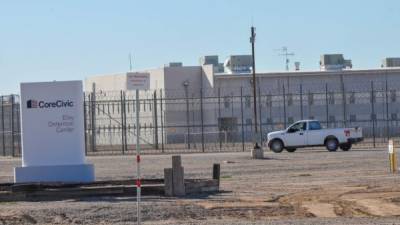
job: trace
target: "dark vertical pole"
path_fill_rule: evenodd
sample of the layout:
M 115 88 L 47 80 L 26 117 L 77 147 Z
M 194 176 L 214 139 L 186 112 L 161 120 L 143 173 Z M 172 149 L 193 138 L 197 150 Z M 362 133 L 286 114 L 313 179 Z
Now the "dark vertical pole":
M 241 129 L 242 133 L 241 131 L 242 141 L 242 151 L 245 151 L 245 147 L 244 142 L 245 142 L 244 137 L 244 123 L 243 106 L 243 88 L 242 86 L 240 90 L 240 94 L 241 110 Z
M 221 100 L 220 91 L 220 87 L 218 87 L 218 123 L 219 121 L 218 127 L 219 125 L 218 130 L 219 130 L 218 135 L 219 142 L 220 152 L 222 148 L 221 134 L 221 130 L 220 128 L 221 124 L 219 123 L 222 123 L 221 118 Z
M 302 121 L 304 116 L 303 113 L 303 86 L 301 82 L 300 87 L 300 109 L 301 119 Z
M 125 135 L 124 142 L 124 147 L 125 151 L 128 151 L 128 140 L 127 142 L 128 137 L 127 132 L 128 134 L 127 127 L 127 112 L 126 108 L 127 110 L 126 103 L 127 105 L 126 96 L 126 92 L 123 92 L 123 105 L 124 121 L 124 137 Z M 128 112 L 129 110 L 129 101 L 128 103 Z
M 231 118 L 235 117 L 234 116 L 234 95 L 232 91 L 231 96 Z M 227 143 L 229 139 L 229 134 L 230 130 L 229 129 L 231 128 L 227 129 L 224 132 L 224 139 L 225 143 Z M 232 142 L 234 145 L 233 139 Z
M 161 126 L 161 130 L 162 146 L 162 153 L 164 153 L 164 134 L 165 136 L 164 131 L 164 119 L 163 102 L 163 97 L 162 90 L 160 90 L 160 112 Z
M 389 107 L 388 90 L 388 83 L 387 74 L 386 76 L 385 91 L 386 107 L 386 135 L 388 140 L 390 138 L 389 127 Z
M 188 89 L 188 85 L 186 85 L 184 86 L 185 90 L 186 106 L 186 118 L 187 134 L 187 145 L 188 149 L 191 149 L 190 142 L 191 142 L 190 139 L 190 121 L 188 120 L 190 120 L 189 116 L 190 118 L 189 111 L 189 102 Z
M 282 91 L 283 89 L 283 115 L 284 125 L 285 129 L 287 127 L 287 123 L 286 119 L 287 115 L 286 108 L 286 97 L 285 90 L 285 86 L 283 83 L 282 87 L 283 87 Z
M 92 86 L 91 103 L 91 113 L 92 113 L 91 118 L 92 122 L 91 120 L 92 142 L 92 151 L 95 152 L 96 150 L 96 87 L 94 82 Z
M 196 125 L 195 120 L 195 95 L 196 94 L 192 93 L 192 105 L 191 103 L 192 109 L 192 128 L 191 126 L 192 130 L 192 133 L 194 133 L 196 129 L 195 130 Z M 193 148 L 197 148 L 196 144 L 196 140 L 192 138 L 192 144 Z
M 375 115 L 375 111 L 374 107 L 375 101 L 374 94 L 375 96 L 374 91 L 374 84 L 372 80 L 371 82 L 371 108 L 372 130 L 373 140 L 373 144 L 374 148 L 376 147 L 375 126 L 375 119 L 376 119 L 374 115 Z
M 120 103 L 121 111 L 120 110 L 121 117 L 121 146 L 122 146 L 121 150 L 123 155 L 125 154 L 125 144 L 124 146 L 125 141 L 124 130 L 125 126 L 124 115 L 123 111 L 124 113 L 123 96 L 123 92 L 121 89 L 120 94 Z
M 252 48 L 252 70 L 253 88 L 253 96 L 254 114 L 254 120 L 255 138 L 255 144 L 254 148 L 259 148 L 258 143 L 257 137 L 258 135 L 257 115 L 257 109 L 256 82 L 257 82 L 256 77 L 255 58 L 255 36 L 256 36 L 254 27 L 251 27 L 251 36 L 250 40 Z
M 343 74 L 342 73 L 340 77 L 341 81 L 341 85 L 342 97 L 343 113 L 343 119 L 344 127 L 348 126 L 347 125 L 346 107 L 346 98 L 344 82 Z
M 83 107 L 84 123 L 84 131 L 85 147 L 85 155 L 87 155 L 87 121 L 86 106 L 86 95 L 84 92 L 83 94 L 84 103 Z
M 326 82 L 325 87 L 325 96 L 326 112 L 326 125 L 328 129 L 329 127 L 329 109 L 328 94 L 328 85 Z
M 219 187 L 220 179 L 220 164 L 213 164 L 213 178 L 214 180 L 218 180 L 218 185 Z
M 155 139 L 155 147 L 158 151 L 159 147 L 158 140 L 158 117 L 157 100 L 157 93 L 158 92 L 154 91 L 153 109 L 154 117 L 154 128 L 153 128 L 155 131 L 154 135 Z
M 200 106 L 201 110 L 200 108 L 201 114 L 201 137 L 202 145 L 202 149 L 203 153 L 205 151 L 204 140 L 204 123 L 203 106 L 203 88 L 200 88 Z
M 1 124 L 2 122 L 2 144 L 3 156 L 7 155 L 6 154 L 5 143 L 5 137 L 4 118 L 5 120 L 4 115 L 4 96 L 1 96 L 1 107 L 2 119 Z
M 260 132 L 261 142 L 260 144 L 262 145 L 263 136 L 262 123 L 262 109 L 261 98 L 261 94 L 260 85 L 258 85 L 258 97 L 259 113 L 259 125 L 260 129 L 259 130 Z
M 12 152 L 12 156 L 15 157 L 15 145 L 14 141 L 15 143 L 14 136 L 15 135 L 14 128 L 14 95 L 11 95 L 11 136 Z

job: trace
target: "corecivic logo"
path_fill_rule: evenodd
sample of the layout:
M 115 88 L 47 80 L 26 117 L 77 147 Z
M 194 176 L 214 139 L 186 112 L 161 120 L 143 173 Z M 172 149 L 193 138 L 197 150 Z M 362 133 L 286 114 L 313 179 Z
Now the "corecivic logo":
M 32 99 L 27 101 L 27 107 L 28 109 L 33 108 L 62 108 L 73 107 L 74 105 L 73 101 L 67 100 L 66 101 L 62 100 L 58 100 L 53 102 L 49 102 L 33 100 Z

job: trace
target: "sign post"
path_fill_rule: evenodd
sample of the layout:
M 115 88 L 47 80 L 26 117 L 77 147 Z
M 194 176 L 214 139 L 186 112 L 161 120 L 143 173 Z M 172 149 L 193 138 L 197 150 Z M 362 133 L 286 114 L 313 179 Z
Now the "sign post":
M 140 141 L 140 117 L 139 119 L 140 114 L 139 109 L 140 111 L 140 105 L 139 90 L 148 90 L 150 87 L 150 77 L 148 73 L 127 73 L 127 90 L 136 90 L 136 119 L 136 150 L 137 172 L 136 186 L 137 190 L 137 224 L 140 225 L 141 223 L 140 203 L 141 201 L 141 177 L 140 164 L 141 160 Z

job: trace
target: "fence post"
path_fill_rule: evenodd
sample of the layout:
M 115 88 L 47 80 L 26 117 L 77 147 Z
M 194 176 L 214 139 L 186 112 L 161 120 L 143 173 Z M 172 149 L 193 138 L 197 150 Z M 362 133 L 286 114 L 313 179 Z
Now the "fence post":
M 283 89 L 283 112 L 284 116 L 283 114 L 284 119 L 283 117 L 284 122 L 284 126 L 286 129 L 287 125 L 286 118 L 287 117 L 286 112 L 286 99 L 285 90 L 285 86 L 283 83 L 282 87 L 283 87 L 282 91 Z
M 329 109 L 328 94 L 328 83 L 326 83 L 325 86 L 325 95 L 326 111 L 326 125 L 328 129 L 329 127 Z
M 200 88 L 200 99 L 201 115 L 201 131 L 202 147 L 202 152 L 206 151 L 205 150 L 204 141 L 204 125 L 203 108 L 203 88 Z
M 161 144 L 162 148 L 162 153 L 164 153 L 164 134 L 165 136 L 164 131 L 164 120 L 163 103 L 163 97 L 162 90 L 160 90 L 160 109 L 161 113 L 160 111 L 161 126 L 161 130 L 162 146 Z
M 220 87 L 218 87 L 218 122 L 221 121 L 221 100 L 220 91 Z M 221 133 L 220 124 L 218 124 L 218 136 L 220 151 L 222 150 L 222 145 L 221 136 L 220 131 Z
M 14 140 L 15 142 L 14 137 L 14 95 L 10 95 L 11 97 L 11 138 L 12 152 L 12 156 L 15 157 L 15 145 Z
M 345 88 L 343 79 L 343 75 L 342 73 L 340 78 L 341 80 L 342 99 L 343 111 L 343 119 L 344 127 L 348 126 L 347 125 L 347 120 L 346 116 L 347 118 L 346 111 L 346 99 Z
M 241 110 L 241 128 L 242 144 L 242 149 L 243 153 L 245 151 L 244 138 L 244 124 L 243 107 L 243 88 L 242 86 L 240 90 L 240 94 Z
M 385 91 L 386 107 L 386 133 L 387 139 L 388 141 L 390 137 L 389 128 L 389 107 L 388 90 L 388 85 L 387 74 L 386 76 Z
M 232 91 L 231 96 L 231 118 L 235 117 L 234 116 L 234 95 Z M 226 145 L 227 143 L 229 139 L 228 140 L 228 135 L 229 129 L 225 129 L 227 130 L 224 130 L 224 141 Z M 234 146 L 234 142 L 232 139 L 232 143 Z
M 86 104 L 87 106 L 86 95 L 84 91 L 83 96 L 83 101 L 84 99 L 83 106 L 84 122 L 84 132 L 85 148 L 85 155 L 87 155 L 87 115 Z
M 187 135 L 187 146 L 190 151 L 191 148 L 191 144 L 190 146 L 191 141 L 190 136 L 190 124 L 189 101 L 188 91 L 188 87 L 186 84 L 185 88 L 185 92 L 186 106 L 186 119 Z
M 258 84 L 258 96 L 259 96 L 258 100 L 259 108 L 258 106 L 259 110 L 259 118 L 260 134 L 260 145 L 261 147 L 263 142 L 263 138 L 262 121 L 262 108 L 261 99 L 262 95 L 261 97 L 261 92 L 259 82 Z
M 93 83 L 91 98 L 91 121 L 92 119 L 91 123 L 92 139 L 91 137 L 92 145 L 92 152 L 95 152 L 96 150 L 96 96 L 95 87 L 95 83 Z
M 371 82 L 371 109 L 372 129 L 373 139 L 373 143 L 374 149 L 376 146 L 376 142 L 375 125 L 375 119 L 376 121 L 375 115 L 375 111 L 374 106 L 375 102 L 374 91 L 374 84 L 372 80 Z
M 17 124 L 17 136 L 18 156 L 22 156 L 21 141 L 21 136 L 22 138 L 21 131 L 20 115 L 21 111 L 20 113 L 20 107 L 19 107 L 21 103 L 21 100 L 19 96 L 19 104 L 15 104 L 17 105 L 16 112 L 16 116 L 17 116 L 16 120 Z
M 127 112 L 126 107 L 127 109 L 126 105 L 127 101 L 126 103 L 126 93 L 124 90 L 123 95 L 123 105 L 124 121 L 124 134 L 125 138 L 124 139 L 124 144 L 123 142 L 125 151 L 126 153 L 128 150 L 128 144 L 127 139 L 128 139 L 127 135 L 128 131 L 127 126 Z M 128 106 L 128 111 L 129 109 L 129 104 Z
M 124 146 L 125 141 L 124 130 L 125 126 L 124 119 L 124 113 L 123 96 L 123 92 L 121 89 L 120 94 L 120 103 L 121 111 L 120 109 L 121 119 L 121 148 L 122 146 L 121 150 L 123 155 L 125 154 L 125 144 Z
M 157 151 L 159 149 L 158 138 L 158 118 L 157 101 L 157 93 L 158 92 L 154 91 L 154 98 L 153 103 L 154 119 L 154 126 L 153 128 L 155 131 L 154 135 L 155 139 L 155 147 Z
M 6 156 L 5 139 L 5 135 L 4 120 L 5 119 L 4 116 L 4 96 L 1 96 L 1 107 L 2 119 L 1 123 L 2 121 L 2 144 L 3 156 Z
M 302 121 L 304 116 L 303 113 L 303 86 L 301 82 L 300 87 L 300 109 L 301 119 Z

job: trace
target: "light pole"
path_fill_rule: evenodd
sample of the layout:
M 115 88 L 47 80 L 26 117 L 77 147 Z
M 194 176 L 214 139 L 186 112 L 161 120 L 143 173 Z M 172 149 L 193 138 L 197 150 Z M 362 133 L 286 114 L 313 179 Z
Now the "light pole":
M 186 106 L 186 118 L 187 134 L 187 139 L 188 143 L 187 144 L 189 150 L 190 148 L 190 134 L 189 117 L 189 107 L 188 94 L 188 90 L 189 82 L 190 81 L 186 80 L 181 84 L 183 85 L 185 90 Z
M 255 58 L 255 38 L 256 36 L 255 31 L 255 27 L 252 26 L 251 29 L 251 34 L 250 41 L 252 49 L 252 76 L 253 92 L 254 118 L 254 122 L 255 138 L 254 150 L 258 150 L 261 149 L 258 142 L 258 130 L 257 111 L 257 105 L 256 86 L 256 77 Z

